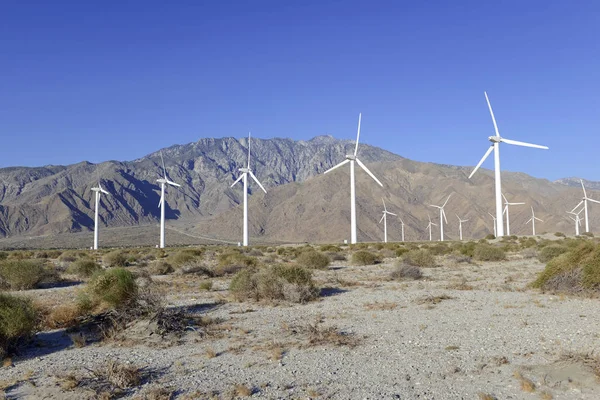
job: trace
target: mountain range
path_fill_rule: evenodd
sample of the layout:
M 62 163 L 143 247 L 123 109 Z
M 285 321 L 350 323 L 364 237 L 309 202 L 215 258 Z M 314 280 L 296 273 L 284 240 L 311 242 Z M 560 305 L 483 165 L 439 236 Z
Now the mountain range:
M 160 151 L 164 156 L 168 176 L 183 187 L 167 189 L 167 244 L 186 244 L 191 238 L 234 243 L 240 240 L 242 225 L 242 185 L 230 187 L 247 161 L 248 138 L 206 138 L 190 144 L 172 146 L 133 161 L 109 161 L 98 164 L 84 162 L 66 166 L 0 168 L 0 247 L 14 246 L 26 237 L 65 238 L 54 246 L 79 246 L 80 242 L 68 238 L 80 238 L 93 229 L 93 197 L 90 189 L 99 182 L 111 194 L 102 196 L 100 209 L 101 235 L 143 228 L 143 232 L 151 232 L 158 223 L 160 188 L 156 181 L 162 174 Z M 354 151 L 354 142 L 326 136 L 318 136 L 306 142 L 288 139 L 251 139 L 252 170 L 267 189 L 267 195 L 250 183 L 249 219 L 251 242 L 338 242 L 349 238 L 349 168 L 340 168 L 327 175 L 321 174 Z M 454 193 L 445 211 L 449 220 L 445 230 L 447 240 L 458 236 L 457 215 L 470 221 L 462 225 L 466 237 L 479 238 L 493 231 L 492 221 L 487 212 L 494 212 L 493 173 L 482 169 L 470 181 L 467 177 L 473 168 L 412 161 L 379 148 L 360 144 L 359 157 L 384 184 L 382 189 L 359 168 L 356 173 L 357 187 L 358 237 L 360 241 L 382 240 L 382 227 L 378 222 L 381 216 L 383 197 L 389 209 L 405 221 L 406 240 L 421 240 L 426 238 L 427 213 L 439 225 L 438 211 L 428 204 L 439 204 L 449 194 Z M 567 178 L 554 182 L 520 173 L 502 172 L 503 191 L 509 200 L 528 203 L 510 209 L 512 234 L 531 234 L 531 228 L 523 223 L 531 216 L 530 205 L 535 208 L 536 216 L 545 221 L 536 225 L 538 231 L 574 233 L 574 224 L 565 213 L 579 202 L 582 195 L 579 178 Z M 400 240 L 400 221 L 390 217 L 388 221 L 389 240 Z M 150 233 L 136 243 L 122 243 L 111 234 L 111 243 L 155 245 L 158 239 L 158 227 L 154 239 Z M 586 182 L 589 197 L 600 199 L 598 182 Z M 590 222 L 593 228 L 600 226 L 600 215 L 595 216 L 592 206 Z M 433 238 L 440 238 L 437 226 Z M 130 241 L 134 234 L 124 234 Z

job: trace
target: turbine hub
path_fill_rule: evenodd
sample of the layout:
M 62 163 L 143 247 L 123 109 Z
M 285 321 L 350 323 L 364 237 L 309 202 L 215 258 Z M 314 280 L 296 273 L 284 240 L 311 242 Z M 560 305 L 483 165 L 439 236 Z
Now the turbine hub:
M 240 168 L 239 171 L 243 173 L 247 173 L 251 171 L 250 170 L 249 168 Z
M 501 137 L 497 136 L 491 136 L 487 139 L 493 143 L 500 143 L 502 141 Z
M 352 160 L 352 161 L 356 159 L 356 156 L 352 154 L 347 155 L 346 156 L 345 155 L 346 159 L 351 160 Z

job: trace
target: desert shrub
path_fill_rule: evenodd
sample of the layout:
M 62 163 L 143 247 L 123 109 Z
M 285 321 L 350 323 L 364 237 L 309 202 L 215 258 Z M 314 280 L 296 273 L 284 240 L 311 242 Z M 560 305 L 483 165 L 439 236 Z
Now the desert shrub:
M 527 237 L 529 238 L 522 238 L 520 241 L 521 247 L 524 248 L 530 248 L 534 247 L 538 245 L 538 243 L 536 239 L 532 237 Z
M 137 299 L 138 289 L 134 275 L 128 270 L 121 268 L 116 268 L 98 272 L 94 275 L 88 285 L 87 289 L 92 301 L 96 304 L 100 303 L 104 303 L 113 308 L 122 308 L 129 305 Z
M 485 239 L 488 240 L 492 240 L 496 239 L 496 236 L 492 234 L 489 234 L 485 236 Z
M 343 250 L 338 246 L 330 244 L 326 244 L 328 245 L 324 245 L 320 246 L 319 250 L 323 252 L 339 252 Z
M 543 263 L 546 263 L 552 259 L 568 251 L 569 249 L 568 247 L 560 244 L 552 244 L 542 248 L 539 252 L 538 256 L 538 260 Z
M 13 290 L 25 290 L 34 288 L 49 277 L 51 271 L 44 269 L 44 262 L 41 260 L 30 260 L 11 259 L 0 262 L 0 286 L 5 286 Z
M 22 260 L 29 259 L 33 258 L 34 254 L 33 251 L 29 251 L 18 250 L 14 251 L 11 251 L 8 258 L 16 260 Z
M 520 253 L 521 256 L 525 259 L 537 258 L 539 255 L 538 251 L 535 248 L 531 247 L 526 247 L 528 248 L 524 248 Z
M 567 236 L 564 233 L 560 232 L 555 232 L 554 236 L 555 235 L 557 237 L 563 237 L 563 238 Z
M 37 321 L 37 314 L 30 299 L 0 293 L 0 359 L 2 359 L 4 354 L 13 350 L 16 345 L 21 341 L 30 337 L 34 332 Z
M 115 250 L 110 252 L 103 256 L 102 260 L 104 265 L 112 268 L 125 267 L 127 264 L 127 257 L 123 252 L 119 250 Z
M 8 258 L 9 253 L 2 251 L 0 251 L 0 261 L 5 259 Z
M 498 261 L 505 260 L 506 256 L 504 248 L 500 247 L 493 246 L 488 244 L 477 244 L 474 250 L 474 259 L 481 261 Z
M 395 250 L 395 253 L 396 257 L 401 257 L 410 250 L 408 248 L 404 247 L 400 247 Z
M 319 292 L 312 280 L 312 273 L 308 270 L 302 267 L 294 265 L 290 266 L 279 265 L 276 265 L 260 270 L 252 268 L 241 270 L 234 276 L 230 284 L 230 291 L 236 299 L 240 300 L 251 299 L 258 301 L 263 299 L 270 300 L 284 299 L 290 301 L 303 303 L 317 297 Z
M 247 252 L 248 257 L 249 256 L 256 257 L 260 257 L 264 255 L 264 254 L 261 250 L 257 249 L 251 249 L 251 250 Z
M 443 243 L 438 243 L 428 247 L 429 251 L 434 255 L 444 255 L 450 253 L 452 250 L 447 244 Z
M 329 252 L 328 255 L 332 261 L 345 261 L 347 260 L 345 254 L 341 252 Z
M 470 257 L 474 257 L 474 252 L 477 245 L 477 243 L 470 241 L 468 242 L 459 244 L 458 252 L 463 255 Z
M 373 245 L 374 249 L 377 250 L 382 250 L 384 248 L 384 244 L 382 243 L 377 243 Z
M 149 268 L 150 272 L 151 273 L 155 275 L 165 275 L 173 272 L 174 270 L 172 266 L 167 261 L 158 259 L 160 260 L 156 260 L 151 263 Z
M 312 269 L 325 269 L 330 265 L 330 260 L 328 256 L 318 251 L 312 250 L 305 250 L 298 256 L 296 260 L 298 264 L 307 268 Z
M 359 250 L 352 254 L 351 260 L 352 264 L 361 266 L 368 265 L 372 265 L 380 261 L 375 254 L 365 250 Z
M 78 257 L 76 253 L 72 251 L 65 251 L 59 256 L 58 260 L 62 262 L 74 262 Z
M 211 280 L 207 280 L 200 283 L 199 288 L 200 290 L 209 291 L 211 290 L 213 286 L 213 282 Z
M 404 254 L 402 260 L 407 264 L 411 266 L 424 267 L 436 267 L 435 259 L 434 255 L 427 249 L 418 249 L 416 250 L 412 250 Z
M 390 275 L 391 279 L 398 280 L 411 279 L 416 280 L 421 279 L 423 275 L 421 270 L 418 266 L 403 264 L 405 263 L 399 263 L 395 269 L 394 269 Z
M 218 265 L 214 269 L 214 274 L 218 276 L 235 273 L 244 268 L 250 267 L 254 267 L 258 265 L 258 261 L 255 257 L 249 256 L 236 252 L 227 252 L 219 255 L 218 260 Z
M 91 259 L 80 259 L 71 263 L 67 269 L 67 273 L 76 275 L 81 278 L 88 278 L 101 269 L 100 265 Z
M 584 232 L 580 235 L 593 238 L 594 236 L 595 235 L 591 232 Z
M 181 250 L 171 255 L 168 259 L 170 264 L 176 268 L 177 268 L 194 261 L 197 257 L 197 256 L 190 252 L 183 250 Z

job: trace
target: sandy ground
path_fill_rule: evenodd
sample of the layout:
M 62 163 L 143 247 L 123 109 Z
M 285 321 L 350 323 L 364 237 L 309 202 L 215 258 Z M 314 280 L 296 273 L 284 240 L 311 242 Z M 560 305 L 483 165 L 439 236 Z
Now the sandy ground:
M 93 378 L 93 371 L 112 359 L 144 369 L 143 384 L 122 393 L 125 398 L 157 398 L 160 388 L 174 393 L 174 398 L 229 398 L 249 396 L 270 399 L 476 399 L 486 395 L 499 399 L 600 399 L 600 385 L 589 359 L 584 358 L 600 345 L 598 299 L 577 298 L 542 294 L 526 287 L 544 267 L 535 260 L 515 258 L 505 262 L 468 264 L 445 261 L 441 267 L 423 269 L 425 278 L 417 281 L 392 281 L 387 278 L 394 267 L 392 259 L 375 266 L 355 267 L 337 261 L 329 270 L 315 272 L 315 279 L 323 289 L 323 298 L 307 304 L 263 304 L 231 301 L 227 291 L 228 279 L 215 280 L 211 291 L 198 290 L 202 277 L 169 275 L 155 278 L 172 307 L 192 306 L 195 312 L 215 320 L 207 335 L 191 331 L 175 343 L 147 337 L 133 329 L 122 339 L 89 344 L 78 349 L 63 330 L 43 333 L 8 366 L 0 368 L 0 379 L 7 398 L 45 399 L 78 399 L 95 397 L 89 386 L 67 389 L 64 383 L 70 374 L 77 382 Z M 77 286 L 24 292 L 57 303 L 73 298 Z M 316 337 L 321 337 L 322 343 L 310 343 Z

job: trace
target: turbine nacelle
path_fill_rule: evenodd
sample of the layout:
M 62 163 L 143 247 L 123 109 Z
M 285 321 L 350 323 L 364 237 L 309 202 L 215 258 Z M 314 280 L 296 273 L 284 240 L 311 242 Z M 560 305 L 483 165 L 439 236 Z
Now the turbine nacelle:
M 357 158 L 356 155 L 350 154 L 348 154 L 344 157 L 348 160 L 354 161 Z
M 243 173 L 250 173 L 250 168 L 240 168 L 239 171 Z
M 490 142 L 494 143 L 498 143 L 502 142 L 502 138 L 499 136 L 489 136 L 488 138 Z

